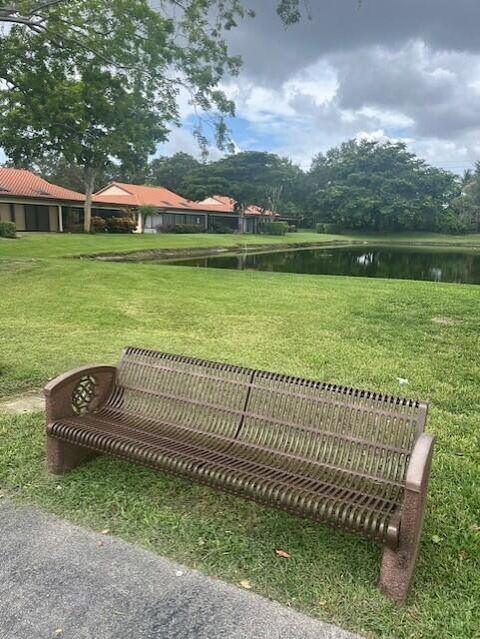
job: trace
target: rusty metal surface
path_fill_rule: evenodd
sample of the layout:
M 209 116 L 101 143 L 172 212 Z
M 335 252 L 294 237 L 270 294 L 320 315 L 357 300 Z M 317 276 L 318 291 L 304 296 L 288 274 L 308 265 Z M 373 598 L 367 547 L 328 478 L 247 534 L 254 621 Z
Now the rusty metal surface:
M 49 437 L 98 452 L 112 455 L 200 482 L 277 508 L 356 533 L 394 548 L 398 545 L 401 507 L 405 491 L 405 478 L 413 446 L 425 425 L 426 405 L 420 402 L 284 375 L 136 348 L 126 348 L 123 354 L 111 393 L 103 405 L 88 413 L 48 421 L 47 430 Z

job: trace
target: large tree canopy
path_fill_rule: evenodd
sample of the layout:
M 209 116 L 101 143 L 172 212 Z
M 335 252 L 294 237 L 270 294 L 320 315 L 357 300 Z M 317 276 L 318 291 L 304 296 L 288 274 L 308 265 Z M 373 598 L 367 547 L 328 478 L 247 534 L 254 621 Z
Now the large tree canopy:
M 251 14 L 239 0 L 157 0 L 154 4 L 146 0 L 84 0 L 68 1 L 0 0 L 0 23 L 9 24 L 0 33 L 0 145 L 15 163 L 24 163 L 48 154 L 59 154 L 82 169 L 86 195 L 85 230 L 90 228 L 91 198 L 98 176 L 117 161 L 128 167 L 141 165 L 159 142 L 166 139 L 170 127 L 179 123 L 178 95 L 182 89 L 187 91 L 193 104 L 200 114 L 195 134 L 201 146 L 207 146 L 207 136 L 204 126 L 207 116 L 219 148 L 229 146 L 224 116 L 234 114 L 234 105 L 217 86 L 225 74 L 236 75 L 240 67 L 240 59 L 229 55 L 224 38 L 225 31 L 236 27 L 237 21 Z M 294 2 L 279 2 L 278 12 L 286 24 L 294 21 Z
M 309 176 L 312 206 L 318 219 L 335 223 L 339 228 L 368 229 L 379 231 L 406 230 L 435 230 L 441 228 L 445 213 L 458 193 L 458 181 L 452 173 L 429 166 L 426 162 L 406 150 L 406 145 L 402 143 L 381 143 L 364 140 L 352 140 L 330 151 L 325 155 L 321 154 L 314 158 Z
M 147 180 L 149 184 L 161 186 L 190 198 L 190 183 L 192 179 L 192 174 L 202 166 L 200 162 L 192 156 L 186 153 L 180 152 L 170 157 L 161 157 L 153 159 L 148 168 L 147 173 Z
M 461 192 L 458 197 L 454 200 L 453 206 L 457 219 L 457 223 L 462 231 L 463 230 L 478 232 L 480 231 L 480 162 L 477 162 L 474 171 L 467 171 L 463 180 Z
M 185 196 L 194 199 L 200 199 L 213 194 L 229 195 L 242 205 L 256 204 L 262 208 L 269 209 L 279 212 L 293 213 L 297 211 L 300 200 L 303 172 L 287 158 L 282 158 L 275 154 L 264 152 L 251 151 L 237 153 L 211 163 L 202 165 L 195 170 L 191 171 L 184 182 Z
M 69 0 L 8 0 L 0 3 L 0 22 L 19 24 L 25 26 L 38 33 L 46 31 L 54 35 L 54 31 L 49 23 L 51 11 L 55 6 L 68 3 Z M 309 5 L 306 0 L 278 0 L 277 13 L 286 25 L 296 23 L 301 17 L 301 8 L 306 9 L 308 14 Z M 72 37 L 75 36 L 75 29 L 86 29 L 86 25 L 73 19 L 66 23 L 72 30 Z M 233 10 L 236 5 L 227 1 L 222 3 L 228 10 L 230 5 Z M 186 7 L 180 0 L 176 0 L 174 4 L 181 8 Z M 204 2 L 205 7 L 208 8 L 208 3 Z M 167 3 L 160 0 L 161 5 Z
M 78 191 L 83 193 L 84 187 L 84 172 L 83 168 L 74 163 L 67 161 L 64 156 L 59 156 L 56 154 L 46 154 L 32 162 L 26 163 L 21 167 L 40 175 L 49 182 L 60 185 L 66 188 Z M 135 184 L 144 184 L 149 182 L 149 163 L 146 161 L 137 165 L 129 166 L 112 164 L 107 167 L 97 175 L 97 182 L 100 186 L 104 186 L 110 182 L 115 181 L 125 182 Z M 13 166 L 10 161 L 9 166 Z
M 383 144 L 352 140 L 323 154 L 316 155 L 307 173 L 287 159 L 266 152 L 243 152 L 210 162 L 201 162 L 186 153 L 178 153 L 171 157 L 160 157 L 138 167 L 112 166 L 101 174 L 102 184 L 114 180 L 163 186 L 193 200 L 217 194 L 232 197 L 242 205 L 254 204 L 296 218 L 299 224 L 311 226 L 314 221 L 332 222 L 340 229 L 358 229 L 382 231 L 403 230 L 423 230 L 445 232 L 460 232 L 480 230 L 480 165 L 462 179 L 454 174 L 431 167 L 413 154 L 407 152 L 404 145 L 387 143 Z M 79 167 L 51 155 L 31 166 L 49 180 L 68 187 L 79 188 Z

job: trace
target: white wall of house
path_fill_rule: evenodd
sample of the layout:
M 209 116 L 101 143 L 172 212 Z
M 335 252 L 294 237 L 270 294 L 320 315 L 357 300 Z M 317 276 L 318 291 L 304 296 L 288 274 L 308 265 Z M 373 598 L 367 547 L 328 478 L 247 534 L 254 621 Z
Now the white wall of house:
M 11 211 L 10 204 L 8 203 L 1 203 L 0 201 L 0 221 L 11 221 Z
M 209 197 L 201 201 L 201 204 L 204 205 L 204 204 L 208 205 L 221 206 L 221 204 L 219 201 L 212 197 Z
M 115 185 L 111 185 L 101 191 L 101 195 L 103 196 L 116 195 L 125 196 L 132 195 L 123 189 Z

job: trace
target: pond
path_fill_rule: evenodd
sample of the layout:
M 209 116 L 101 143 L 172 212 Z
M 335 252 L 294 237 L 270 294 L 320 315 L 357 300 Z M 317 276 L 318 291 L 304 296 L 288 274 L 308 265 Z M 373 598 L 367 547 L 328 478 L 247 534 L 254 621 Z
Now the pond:
M 270 252 L 233 254 L 173 260 L 168 260 L 169 264 L 197 267 L 236 269 L 246 269 L 262 271 L 357 276 L 361 277 L 407 279 L 457 283 L 480 284 L 480 252 L 458 249 L 446 249 L 397 246 L 358 245 L 350 246 L 290 250 Z

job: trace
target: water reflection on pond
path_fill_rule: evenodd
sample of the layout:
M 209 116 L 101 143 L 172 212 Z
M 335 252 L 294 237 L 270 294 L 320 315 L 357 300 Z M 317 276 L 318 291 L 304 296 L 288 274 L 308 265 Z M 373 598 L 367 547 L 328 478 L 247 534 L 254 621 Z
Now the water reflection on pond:
M 264 253 L 215 256 L 169 261 L 170 264 L 212 268 L 245 269 L 264 271 L 312 274 L 323 274 L 386 278 L 424 280 L 459 283 L 480 284 L 480 252 L 470 251 L 403 247 L 397 246 L 350 246 L 339 247 L 293 250 Z

